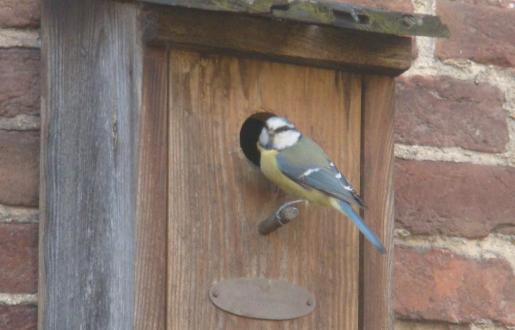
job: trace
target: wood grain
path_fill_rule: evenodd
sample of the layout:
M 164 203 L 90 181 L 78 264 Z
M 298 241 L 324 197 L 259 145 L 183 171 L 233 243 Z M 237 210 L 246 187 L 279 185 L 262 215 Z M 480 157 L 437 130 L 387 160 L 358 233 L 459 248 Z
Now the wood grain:
M 43 0 L 42 5 L 42 131 L 40 223 L 39 329 L 132 329 L 134 317 L 134 281 L 137 157 L 136 147 L 141 83 L 141 53 L 138 23 L 139 7 L 133 4 L 99 0 Z
M 350 222 L 335 211 L 312 205 L 302 209 L 300 218 L 274 233 L 265 237 L 258 234 L 257 227 L 286 197 L 267 181 L 245 158 L 239 147 L 239 129 L 244 120 L 255 111 L 266 110 L 289 117 L 306 134 L 311 136 L 323 146 L 353 183 L 359 186 L 360 175 L 361 97 L 361 76 L 328 70 L 216 55 L 204 55 L 194 52 L 172 50 L 170 57 L 170 91 L 169 190 L 168 251 L 169 255 L 168 284 L 168 329 L 358 329 L 358 232 Z M 284 279 L 304 287 L 314 293 L 318 300 L 315 312 L 304 318 L 288 321 L 264 321 L 241 318 L 218 310 L 208 300 L 208 289 L 217 281 L 236 277 L 264 277 Z
M 362 186 L 363 196 L 368 206 L 364 213 L 364 220 L 383 242 L 387 250 L 386 255 L 381 255 L 369 244 L 362 241 L 361 270 L 360 328 L 366 330 L 393 329 L 392 300 L 391 292 L 393 264 L 393 240 L 394 218 L 393 191 L 393 168 L 394 162 L 393 149 L 394 143 L 393 138 L 394 82 L 393 78 L 378 76 L 366 76 L 363 80 L 363 143 Z
M 376 72 L 391 74 L 399 74 L 409 68 L 411 61 L 411 38 L 362 32 L 284 21 L 266 19 L 242 15 L 148 5 L 144 18 L 145 40 L 151 44 L 193 47 L 203 50 L 245 54 L 269 58 L 290 63 L 298 63 L 353 71 Z
M 147 48 L 144 53 L 143 96 L 143 105 L 140 120 L 138 202 L 137 223 L 136 282 L 135 317 L 135 329 L 149 330 L 156 329 L 165 329 L 166 325 L 167 241 L 167 204 L 168 196 L 167 192 L 168 162 L 168 52 L 163 49 Z

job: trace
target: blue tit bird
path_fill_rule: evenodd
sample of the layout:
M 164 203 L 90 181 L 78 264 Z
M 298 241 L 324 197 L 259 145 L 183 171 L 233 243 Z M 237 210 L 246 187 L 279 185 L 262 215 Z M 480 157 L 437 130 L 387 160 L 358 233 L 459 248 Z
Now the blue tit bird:
M 273 116 L 266 119 L 260 133 L 257 145 L 260 155 L 259 167 L 266 177 L 286 192 L 317 204 L 332 207 L 345 215 L 356 224 L 361 232 L 379 252 L 385 253 L 385 249 L 380 240 L 353 209 L 352 204 L 363 208 L 364 204 L 361 198 L 348 181 L 337 168 L 318 144 L 309 138 L 301 134 L 292 123 L 283 117 Z

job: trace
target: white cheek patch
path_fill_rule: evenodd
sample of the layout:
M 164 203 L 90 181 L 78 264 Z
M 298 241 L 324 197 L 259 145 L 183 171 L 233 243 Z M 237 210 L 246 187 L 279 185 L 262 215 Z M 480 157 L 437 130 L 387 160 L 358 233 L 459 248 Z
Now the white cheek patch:
M 334 176 L 338 179 L 341 179 L 342 177 L 341 173 L 338 173 Z
M 269 143 L 269 135 L 266 128 L 263 128 L 261 132 L 259 137 L 259 141 L 260 145 L 265 146 Z
M 292 146 L 297 143 L 301 135 L 298 131 L 294 130 L 289 130 L 287 131 L 281 132 L 275 135 L 273 140 L 273 144 L 274 148 L 279 150 L 287 148 Z

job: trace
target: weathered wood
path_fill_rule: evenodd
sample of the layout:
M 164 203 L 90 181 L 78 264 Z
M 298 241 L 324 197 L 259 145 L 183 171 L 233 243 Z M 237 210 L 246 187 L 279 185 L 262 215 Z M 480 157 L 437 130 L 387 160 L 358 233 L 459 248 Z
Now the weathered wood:
M 137 227 L 136 282 L 135 320 L 135 329 L 149 330 L 156 329 L 165 329 L 166 322 L 167 228 L 167 214 L 168 132 L 168 54 L 166 50 L 147 48 L 144 53 L 143 94 L 143 105 L 140 119 L 139 148 L 139 171 Z
M 140 30 L 138 24 L 139 7 L 135 4 L 96 0 L 44 0 L 42 7 L 42 47 L 43 62 L 41 190 L 39 306 L 39 329 L 132 329 L 134 317 L 134 277 L 136 199 L 137 183 L 137 120 L 140 103 L 141 71 Z
M 239 146 L 239 130 L 245 119 L 254 112 L 265 110 L 289 117 L 303 131 L 318 141 L 359 189 L 360 171 L 361 102 L 361 77 L 336 71 L 216 55 L 205 56 L 195 52 L 171 50 L 170 63 L 170 128 L 168 254 L 168 329 L 358 329 L 358 232 L 353 224 L 334 210 L 316 206 L 302 207 L 300 217 L 286 227 L 266 236 L 258 234 L 257 225 L 286 200 L 245 157 Z M 317 307 L 311 315 L 295 320 L 275 322 L 246 319 L 223 312 L 212 305 L 208 298 L 208 290 L 216 281 L 238 277 L 266 277 L 286 280 L 309 289 L 317 298 Z
M 338 29 L 290 22 L 271 20 L 255 17 L 223 13 L 157 6 L 146 6 L 147 10 L 144 19 L 144 38 L 149 44 L 170 45 L 177 47 L 196 48 L 204 51 L 228 53 L 242 53 L 259 57 L 265 57 L 280 61 L 340 69 L 344 68 L 351 71 L 377 72 L 391 74 L 398 74 L 408 69 L 411 62 L 411 39 L 409 38 Z
M 144 2 L 155 3 L 166 5 L 216 11 L 220 11 L 256 15 L 273 19 L 286 19 L 306 23 L 331 26 L 335 28 L 341 28 L 385 34 L 389 34 L 405 36 L 428 36 L 449 37 L 448 28 L 440 21 L 439 17 L 421 14 L 396 12 L 350 4 L 325 1 L 285 0 L 268 0 L 264 1 L 244 0 L 221 1 L 217 0 L 139 0 Z
M 393 148 L 394 144 L 393 140 L 394 84 L 393 77 L 369 76 L 363 79 L 363 115 L 362 186 L 363 195 L 368 207 L 364 212 L 364 219 L 369 226 L 382 240 L 387 250 L 386 255 L 380 255 L 372 246 L 362 241 L 360 276 L 361 280 L 360 323 L 360 328 L 366 330 L 393 329 L 392 318 L 392 298 L 391 293 L 393 262 L 393 235 L 394 221 L 393 190 L 393 167 L 394 163 Z

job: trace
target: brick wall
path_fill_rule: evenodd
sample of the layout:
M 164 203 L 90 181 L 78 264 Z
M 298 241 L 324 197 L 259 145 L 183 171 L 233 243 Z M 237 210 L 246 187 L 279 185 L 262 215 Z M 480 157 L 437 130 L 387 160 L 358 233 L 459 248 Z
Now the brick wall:
M 37 320 L 36 300 L 37 285 L 38 199 L 39 161 L 39 124 L 40 102 L 39 72 L 40 68 L 39 21 L 39 0 L 0 0 L 0 330 L 23 329 L 35 329 Z
M 411 69 L 398 79 L 397 85 L 395 190 L 396 194 L 395 310 L 397 318 L 396 330 L 456 329 L 515 329 L 515 1 L 501 0 L 413 0 L 414 12 L 439 15 L 451 30 L 451 38 L 438 40 L 417 37 L 417 56 Z
M 396 124 L 396 228 L 395 293 L 396 330 L 509 329 L 515 327 L 515 41 L 515 1 L 501 0 L 403 0 L 388 1 L 368 0 L 349 0 L 349 2 L 400 10 L 440 15 L 451 28 L 452 37 L 448 40 L 437 41 L 427 38 L 417 38 L 416 59 L 412 68 L 398 80 Z M 39 135 L 39 0 L 0 0 L 0 329 L 34 329 L 36 325 L 36 302 Z

